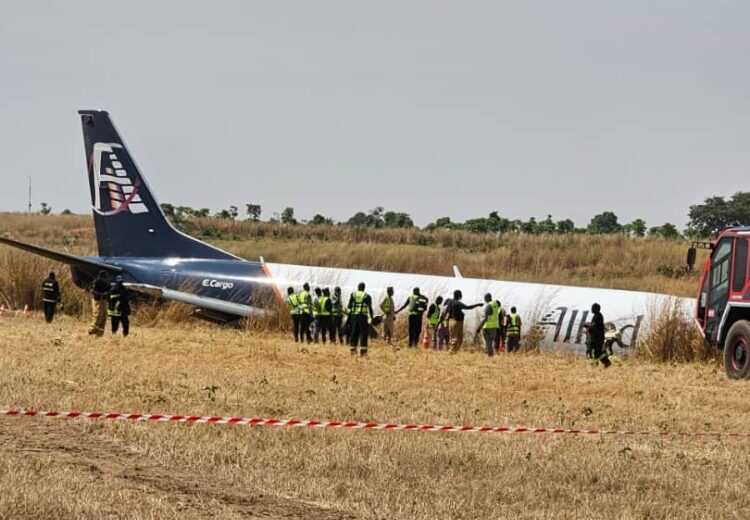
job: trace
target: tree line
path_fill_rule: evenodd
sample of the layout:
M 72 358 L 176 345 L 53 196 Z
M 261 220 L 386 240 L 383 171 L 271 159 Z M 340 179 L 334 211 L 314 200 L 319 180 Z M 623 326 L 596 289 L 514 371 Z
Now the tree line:
M 424 227 L 427 231 L 443 229 L 467 231 L 477 233 L 569 234 L 573 233 L 602 234 L 612 234 L 619 233 L 634 237 L 650 236 L 671 239 L 689 238 L 694 239 L 707 238 L 728 226 L 750 225 L 750 192 L 738 192 L 730 197 L 714 196 L 705 199 L 703 203 L 689 206 L 688 214 L 689 220 L 686 228 L 681 231 L 673 224 L 668 222 L 658 226 L 649 227 L 644 219 L 638 218 L 628 223 L 621 223 L 614 211 L 605 211 L 592 217 L 586 227 L 579 227 L 570 219 L 555 219 L 549 214 L 543 219 L 537 220 L 534 216 L 526 220 L 504 218 L 495 210 L 487 216 L 469 219 L 463 222 L 455 222 L 448 216 L 439 218 Z M 388 210 L 380 206 L 366 212 L 357 212 L 344 222 L 338 222 L 321 214 L 315 214 L 310 220 L 296 219 L 293 207 L 287 207 L 279 213 L 274 213 L 266 222 L 291 225 L 328 226 L 338 225 L 378 229 L 417 229 L 409 213 Z M 254 203 L 246 203 L 241 217 L 240 207 L 235 205 L 213 212 L 208 208 L 195 208 L 164 203 L 160 206 L 167 217 L 178 224 L 192 218 L 213 218 L 235 220 L 242 218 L 254 222 L 261 222 L 262 206 Z M 46 203 L 41 203 L 40 213 L 49 214 L 52 208 Z M 62 214 L 71 214 L 66 208 Z

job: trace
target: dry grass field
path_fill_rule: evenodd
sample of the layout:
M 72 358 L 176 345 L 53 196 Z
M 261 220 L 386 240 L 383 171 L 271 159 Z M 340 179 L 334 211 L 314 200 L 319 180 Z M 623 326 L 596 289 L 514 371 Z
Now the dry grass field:
M 643 437 L 358 432 L 90 422 L 0 417 L 0 518 L 381 518 L 385 519 L 482 518 L 747 518 L 750 510 L 744 475 L 750 462 L 750 445 L 744 440 Z M 55 410 L 86 410 L 485 425 L 513 425 L 665 431 L 750 430 L 745 383 L 728 381 L 711 353 L 705 353 L 693 330 L 665 310 L 663 324 L 645 344 L 644 355 L 618 363 L 606 372 L 580 358 L 535 354 L 491 358 L 469 351 L 454 356 L 375 345 L 368 359 L 352 358 L 343 346 L 297 346 L 272 329 L 228 329 L 190 321 L 179 307 L 160 311 L 140 306 L 130 339 L 86 336 L 86 299 L 65 274 L 62 279 L 66 313 L 49 326 L 36 312 L 25 318 L 0 317 L 0 406 Z M 445 274 L 457 263 L 465 276 L 639 289 L 691 296 L 697 283 L 695 276 L 666 276 L 662 268 L 683 263 L 685 242 L 585 236 L 484 236 L 465 233 L 376 230 L 222 222 L 212 219 L 190 223 L 191 232 L 248 259 L 263 255 L 269 261 Z M 0 214 L 0 233 L 78 254 L 95 254 L 90 217 Z M 50 268 L 65 272 L 61 266 L 0 246 L 0 303 L 14 307 L 39 304 L 38 284 Z M 705 359 L 700 363 L 672 363 L 676 360 Z
M 220 426 L 110 423 L 0 417 L 0 518 L 381 518 L 385 519 L 482 518 L 748 518 L 750 510 L 746 479 L 750 450 L 747 440 L 548 436 L 534 435 L 399 433 L 269 429 Z M 749 430 L 745 383 L 729 382 L 715 363 L 656 365 L 636 360 L 624 361 L 605 372 L 578 358 L 528 354 L 490 359 L 475 353 L 443 354 L 375 346 L 368 359 L 353 358 L 340 346 L 297 347 L 282 336 L 196 325 L 137 327 L 130 338 L 89 338 L 81 321 L 66 316 L 48 327 L 37 314 L 28 318 L 0 318 L 0 405 L 59 410 L 102 410 L 489 425 L 511 424 L 663 430 Z

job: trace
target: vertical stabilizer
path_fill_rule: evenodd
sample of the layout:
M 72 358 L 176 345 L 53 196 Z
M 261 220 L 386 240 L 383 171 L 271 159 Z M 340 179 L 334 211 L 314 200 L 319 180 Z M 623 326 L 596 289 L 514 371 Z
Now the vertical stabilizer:
M 82 124 L 99 255 L 105 257 L 168 257 L 222 259 L 237 259 L 233 255 L 188 236 L 175 229 L 166 218 L 124 143 L 111 121 L 106 111 L 82 110 L 80 114 Z

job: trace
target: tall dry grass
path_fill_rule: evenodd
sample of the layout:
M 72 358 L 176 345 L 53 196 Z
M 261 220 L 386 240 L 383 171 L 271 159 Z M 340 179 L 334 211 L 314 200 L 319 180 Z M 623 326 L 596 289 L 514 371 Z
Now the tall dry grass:
M 640 290 L 692 297 L 699 281 L 696 273 L 685 275 L 676 270 L 663 267 L 683 265 L 686 249 L 685 242 L 654 239 L 632 239 L 621 236 L 560 235 L 538 236 L 507 234 L 502 236 L 473 234 L 465 231 L 376 230 L 351 228 L 346 226 L 295 226 L 263 223 L 237 222 L 215 219 L 194 219 L 185 224 L 193 234 L 245 258 L 256 259 L 261 256 L 273 262 L 446 275 L 452 275 L 452 266 L 457 265 L 466 277 Z M 0 214 L 0 231 L 16 238 L 78 254 L 94 254 L 95 241 L 91 218 L 82 216 L 50 216 L 15 214 Z M 11 280 L 12 268 L 0 265 L 5 277 L 0 279 L 0 292 L 13 292 L 15 304 L 36 305 L 32 276 Z
M 692 317 L 685 315 L 684 310 L 677 299 L 670 299 L 661 306 L 652 310 L 651 320 L 653 324 L 648 334 L 638 342 L 636 353 L 637 358 L 648 361 L 665 363 L 674 362 L 718 362 L 721 353 L 718 348 L 707 343 L 701 334 Z

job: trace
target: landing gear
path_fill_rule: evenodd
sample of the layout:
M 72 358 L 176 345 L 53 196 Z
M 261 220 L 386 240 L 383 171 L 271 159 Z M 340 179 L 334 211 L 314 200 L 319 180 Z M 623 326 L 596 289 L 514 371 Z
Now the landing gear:
M 733 324 L 728 333 L 725 341 L 724 352 L 724 366 L 728 377 L 732 379 L 745 379 L 750 378 L 750 322 L 743 320 L 739 320 Z

